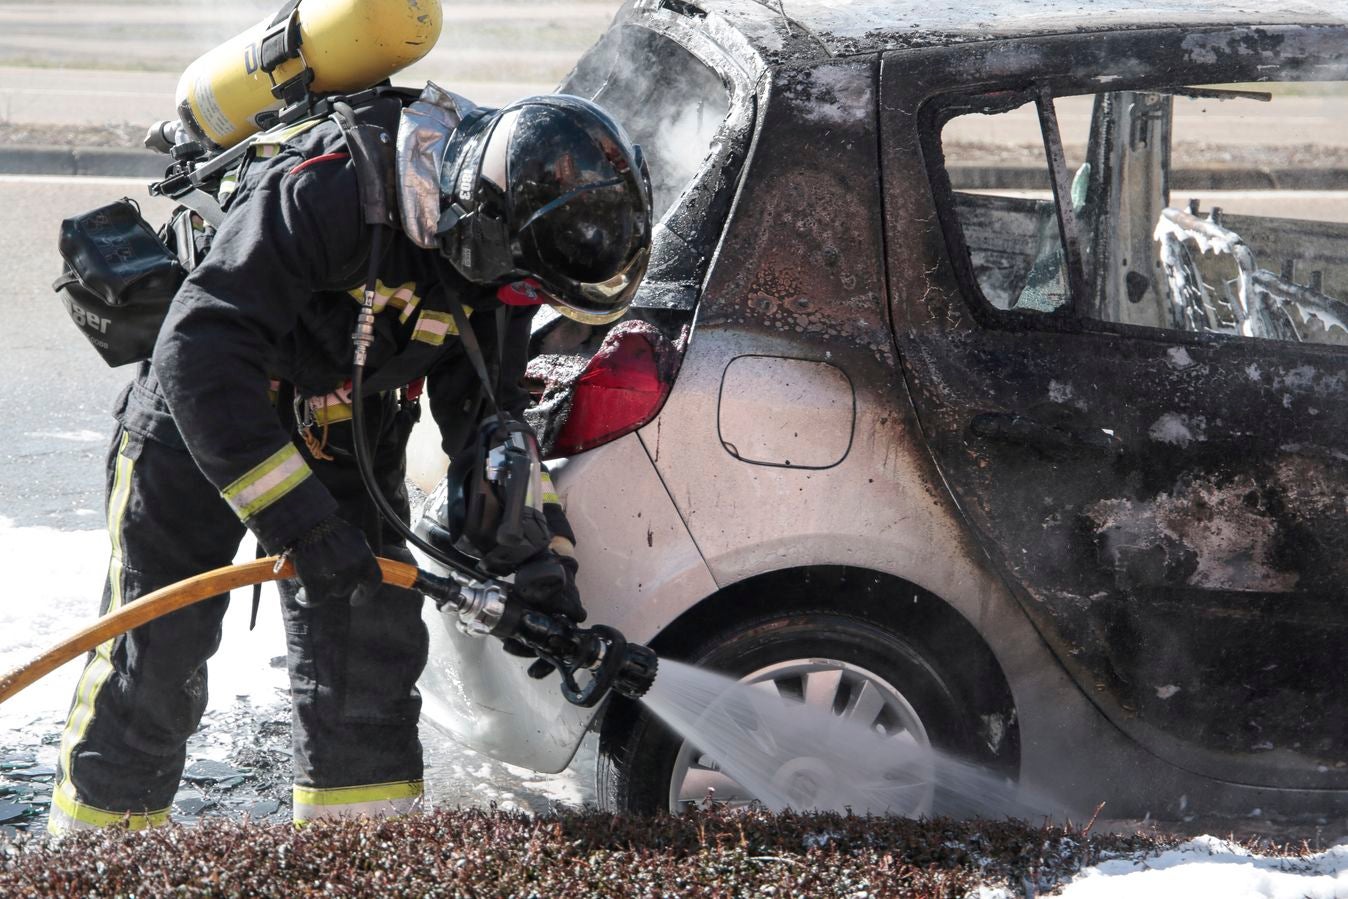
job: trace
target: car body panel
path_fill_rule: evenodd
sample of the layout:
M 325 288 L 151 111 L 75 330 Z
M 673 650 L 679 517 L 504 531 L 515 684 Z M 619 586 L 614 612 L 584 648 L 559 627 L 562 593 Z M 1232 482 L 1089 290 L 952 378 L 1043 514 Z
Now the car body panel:
M 840 463 L 849 452 L 855 432 L 855 392 L 844 371 L 828 362 L 757 354 L 737 357 L 726 366 L 718 395 L 717 424 L 721 445 L 734 459 L 759 465 L 812 469 L 827 469 Z
M 980 52 L 896 54 L 886 62 L 887 163 L 893 245 L 928 250 L 892 260 L 896 329 L 925 434 L 961 507 L 1061 659 L 1114 723 L 1156 754 L 1188 770 L 1255 785 L 1342 789 L 1348 782 L 1344 767 L 1345 701 L 1340 659 L 1348 638 L 1348 597 L 1343 586 L 1348 513 L 1336 498 L 1348 493 L 1348 472 L 1335 449 L 1348 443 L 1348 412 L 1343 406 L 1342 350 L 1331 347 L 1122 327 L 1070 331 L 1031 321 L 997 327 L 964 299 L 941 229 L 927 224 L 937 212 L 931 193 L 894 188 L 923 172 L 922 118 L 900 112 L 919 108 L 933 88 L 952 93 L 968 83 L 1003 92 L 1043 73 L 1042 58 L 1062 59 L 1051 75 L 1064 93 L 1072 82 L 1090 85 L 1127 57 L 1137 63 L 1125 89 L 1150 70 L 1183 84 L 1254 80 L 1272 57 L 1289 69 L 1303 47 L 1323 64 L 1348 51 L 1343 30 L 1258 29 L 1106 35 L 1071 57 L 1061 38 L 1026 40 Z M 1075 436 L 1080 445 L 1053 447 L 979 424 L 989 417 Z
M 782 7 L 739 0 L 700 0 L 695 8 L 733 23 L 760 50 L 778 60 L 815 60 L 887 51 L 970 44 L 1055 34 L 1087 35 L 1098 32 L 1167 27 L 1189 28 L 1217 25 L 1319 24 L 1346 21 L 1344 8 L 1331 0 L 1295 0 L 1268 6 L 1236 6 L 1225 0 L 1112 0 L 1106 3 L 1084 3 L 1077 0 L 1032 0 L 1010 4 L 999 0 L 979 0 L 958 4 L 937 4 L 904 0 L 798 0 Z
M 554 467 L 554 477 L 575 533 L 581 566 L 576 584 L 583 597 L 603 597 L 602 621 L 638 641 L 649 641 L 682 610 L 715 591 L 715 584 L 638 438 L 633 434 Z M 424 614 L 431 636 L 428 667 L 421 679 L 425 719 L 470 748 L 509 763 L 553 774 L 567 767 L 597 710 L 572 706 L 561 697 L 555 674 L 541 681 L 527 677 L 529 660 L 506 654 L 498 641 L 465 635 L 430 604 Z M 568 490 L 574 484 L 605 485 L 612 487 L 578 491 L 573 498 Z

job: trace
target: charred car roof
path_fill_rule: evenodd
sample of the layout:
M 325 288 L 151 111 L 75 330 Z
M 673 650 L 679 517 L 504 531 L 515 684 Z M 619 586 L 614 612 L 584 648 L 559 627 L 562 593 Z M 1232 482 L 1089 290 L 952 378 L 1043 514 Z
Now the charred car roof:
M 774 62 L 797 61 L 1040 35 L 1129 29 L 1255 25 L 1340 25 L 1348 23 L 1348 15 L 1338 3 L 1322 0 L 1292 0 L 1275 8 L 1253 3 L 1235 4 L 1218 0 L 986 0 L 919 2 L 908 0 L 641 0 L 633 4 L 636 12 L 660 9 L 691 17 L 722 19 L 740 32 L 763 57 Z

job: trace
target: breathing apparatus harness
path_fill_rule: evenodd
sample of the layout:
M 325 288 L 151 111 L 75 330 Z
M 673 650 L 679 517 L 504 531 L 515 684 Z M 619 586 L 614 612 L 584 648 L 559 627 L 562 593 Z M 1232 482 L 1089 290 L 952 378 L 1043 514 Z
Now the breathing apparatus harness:
M 480 346 L 461 302 L 443 285 L 463 347 L 482 384 L 492 414 L 482 425 L 457 489 L 462 509 L 457 526 L 459 534 L 442 534 L 434 542 L 423 539 L 398 516 L 376 482 L 365 429 L 362 395 L 365 365 L 374 339 L 377 270 L 383 245 L 383 226 L 374 225 L 363 303 L 353 334 L 352 403 L 355 458 L 363 482 L 381 515 L 413 545 L 448 569 L 447 578 L 421 571 L 415 588 L 432 598 L 440 610 L 453 609 L 465 634 L 517 641 L 560 672 L 562 696 L 577 706 L 594 707 L 611 689 L 631 698 L 642 697 L 655 677 L 658 659 L 647 646 L 628 643 L 617 629 L 601 625 L 582 628 L 566 617 L 528 608 L 503 581 L 486 573 L 456 546 L 466 543 L 512 567 L 546 548 L 549 535 L 541 510 L 541 458 L 533 429 L 502 411 Z M 590 680 L 582 686 L 575 677 L 580 670 L 588 671 Z M 447 262 L 437 257 L 442 276 L 449 275 Z M 441 285 L 453 282 L 445 276 Z

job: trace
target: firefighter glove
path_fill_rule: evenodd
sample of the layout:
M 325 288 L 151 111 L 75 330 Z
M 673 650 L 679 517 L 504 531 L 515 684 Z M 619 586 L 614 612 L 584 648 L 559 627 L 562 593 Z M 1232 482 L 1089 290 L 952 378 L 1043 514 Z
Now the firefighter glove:
M 549 549 L 525 563 L 516 571 L 513 593 L 529 608 L 555 615 L 561 615 L 576 623 L 583 622 L 587 617 L 574 583 L 579 564 L 570 553 L 559 553 Z M 536 655 L 534 651 L 519 641 L 508 639 L 502 644 L 505 651 L 515 656 L 530 657 Z M 536 679 L 544 678 L 554 670 L 552 664 L 538 658 L 528 669 L 529 676 Z
M 513 592 L 528 608 L 563 616 L 575 623 L 583 622 L 587 617 L 574 582 L 579 566 L 574 557 L 560 554 L 551 550 L 546 550 L 526 562 L 516 571 Z
M 302 606 L 310 607 L 332 603 L 348 602 L 354 605 L 363 605 L 373 600 L 382 582 L 381 570 L 362 532 L 334 514 L 321 522 L 301 537 L 288 551 L 301 585 L 295 601 Z

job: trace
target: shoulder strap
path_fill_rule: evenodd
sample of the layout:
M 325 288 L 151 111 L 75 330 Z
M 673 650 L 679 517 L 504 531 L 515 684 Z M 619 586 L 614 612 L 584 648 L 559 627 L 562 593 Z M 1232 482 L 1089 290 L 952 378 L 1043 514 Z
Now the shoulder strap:
M 341 128 L 356 171 L 364 220 L 367 224 L 395 228 L 398 223 L 395 186 L 393 177 L 396 164 L 396 147 L 394 135 L 377 123 L 361 122 L 351 105 L 341 100 L 334 100 L 332 118 Z
M 460 340 L 483 386 L 485 394 L 494 414 L 499 415 L 500 411 L 497 401 L 497 388 L 489 374 L 481 348 L 467 315 L 461 303 L 448 286 L 453 279 L 447 276 L 448 261 L 436 253 L 436 263 L 441 275 L 440 289 L 444 292 L 457 328 Z
M 200 216 L 202 220 L 212 227 L 218 229 L 223 221 L 225 214 L 219 202 L 208 193 L 198 188 L 193 187 L 187 191 L 171 198 L 180 204 Z
M 485 395 L 494 414 L 500 414 L 496 388 L 491 378 L 478 340 L 462 304 L 448 286 L 453 280 L 448 271 L 448 261 L 436 253 L 435 263 L 441 278 L 440 289 L 444 292 L 464 350 L 483 386 Z M 358 364 L 364 365 L 369 346 L 373 343 L 373 315 L 369 312 L 373 307 L 379 267 L 383 249 L 382 226 L 374 225 L 371 229 L 371 247 L 367 262 L 368 266 L 365 285 L 365 301 L 353 340 Z

